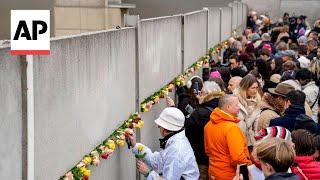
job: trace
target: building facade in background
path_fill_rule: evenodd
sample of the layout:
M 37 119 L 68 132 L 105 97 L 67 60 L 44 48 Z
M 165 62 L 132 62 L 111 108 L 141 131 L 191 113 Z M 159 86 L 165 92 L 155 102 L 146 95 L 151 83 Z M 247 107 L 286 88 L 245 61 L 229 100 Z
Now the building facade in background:
M 122 27 L 124 23 L 124 14 L 128 14 L 128 9 L 135 8 L 135 4 L 129 3 L 124 3 L 120 0 L 50 0 L 46 1 L 40 0 L 0 0 L 0 40 L 10 39 L 10 10 L 33 10 L 35 9 L 50 10 L 51 14 L 51 37 L 56 37 L 61 36 L 78 34 L 86 32 L 103 30 L 106 29 L 115 29 L 117 26 Z
M 122 27 L 124 23 L 123 19 L 124 15 L 128 13 L 128 9 L 135 8 L 135 4 L 123 3 L 122 4 L 121 0 L 72 0 L 74 1 L 66 0 L 55 0 L 54 13 L 54 36 L 61 36 L 66 35 L 77 34 L 86 32 L 102 30 L 107 29 L 113 29 L 117 27 Z

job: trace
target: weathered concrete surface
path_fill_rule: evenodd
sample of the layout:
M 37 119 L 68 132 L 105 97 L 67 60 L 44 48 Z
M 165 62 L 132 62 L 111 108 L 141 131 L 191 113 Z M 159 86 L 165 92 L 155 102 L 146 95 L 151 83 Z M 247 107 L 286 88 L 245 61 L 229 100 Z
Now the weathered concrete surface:
M 211 7 L 213 8 L 209 8 L 208 21 L 208 48 L 214 47 L 214 46 L 220 42 L 220 31 L 221 25 L 220 8 L 216 7 Z
M 223 41 L 227 39 L 231 36 L 232 26 L 232 8 L 228 7 L 223 7 L 222 10 L 222 15 L 220 15 L 224 18 L 222 18 L 221 27 L 221 41 Z
M 171 17 L 167 17 L 144 20 L 140 22 L 139 27 L 138 44 L 139 42 L 139 101 L 141 102 L 147 97 L 151 95 L 161 87 L 172 81 L 174 77 L 175 77 L 181 73 L 181 31 L 182 29 L 181 16 L 173 16 Z
M 25 170 L 23 174 L 23 172 L 26 168 L 25 164 L 26 162 L 26 139 L 25 141 L 26 133 L 26 122 L 25 115 L 22 110 L 23 106 L 22 93 L 22 73 L 20 64 L 21 60 L 19 56 L 10 56 L 10 48 L 4 48 L 0 50 L 0 118 L 0 155 L 1 159 L 0 164 L 0 179 L 21 179 L 25 178 Z
M 184 69 L 186 69 L 187 68 L 201 57 L 206 54 L 207 50 L 207 19 L 208 17 L 207 10 L 201 10 L 203 11 L 198 11 L 190 13 L 184 15 L 184 49 L 183 47 L 184 53 Z
M 316 0 L 242 0 L 242 2 L 244 2 L 248 4 L 250 10 L 254 10 L 258 12 L 263 14 L 267 14 L 275 21 L 279 18 L 283 16 L 284 12 L 288 12 L 291 16 L 294 12 L 295 15 L 299 15 L 303 14 L 308 16 L 308 20 L 312 26 L 316 18 L 320 17 L 319 13 L 320 1 Z
M 306 15 L 308 17 L 308 21 L 313 28 L 314 23 L 317 18 L 320 18 L 320 1 L 318 0 L 281 0 L 280 12 L 281 16 L 284 12 L 288 12 L 290 15 L 294 13 L 294 14 L 298 16 L 302 14 Z
M 34 56 L 34 86 L 35 102 L 35 180 L 55 180 L 73 166 L 86 154 L 112 133 L 136 108 L 135 103 L 136 90 L 135 77 L 135 31 L 132 27 L 124 30 L 104 32 L 56 40 L 51 42 L 51 56 Z M 102 161 L 102 165 L 93 169 L 91 179 L 135 179 L 135 160 L 128 150 L 124 148 L 116 152 L 114 156 L 106 161 Z
M 242 19 L 243 14 L 242 10 L 243 12 L 242 7 L 243 9 L 242 4 L 242 3 L 237 2 L 236 5 L 237 3 L 237 27 L 241 25 L 242 24 L 242 20 L 243 18 Z
M 232 12 L 232 29 L 236 29 L 238 24 L 238 9 L 237 2 L 236 4 L 235 2 L 231 4 Z
M 280 13 L 280 8 L 281 0 L 242 0 L 242 2 L 247 3 L 249 7 L 249 10 L 253 10 L 263 14 L 266 14 L 270 16 L 273 21 L 278 19 L 281 15 L 282 16 Z

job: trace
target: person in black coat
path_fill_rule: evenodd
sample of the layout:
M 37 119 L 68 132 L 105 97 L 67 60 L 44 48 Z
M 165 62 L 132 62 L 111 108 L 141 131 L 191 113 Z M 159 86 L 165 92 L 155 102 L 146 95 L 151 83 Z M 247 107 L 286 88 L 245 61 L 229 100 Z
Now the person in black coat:
M 178 101 L 177 108 L 181 110 L 185 116 L 189 116 L 194 110 L 198 105 L 198 101 L 196 97 L 198 93 L 199 93 L 203 86 L 203 81 L 201 77 L 197 76 L 193 76 L 187 83 L 187 85 L 182 87 L 177 88 L 177 90 L 176 92 L 178 96 Z
M 284 116 L 276 118 L 272 120 L 271 121 L 269 127 L 274 126 L 279 126 L 284 127 L 290 131 L 291 132 L 293 131 L 295 126 L 296 120 L 297 117 L 302 114 L 305 114 L 305 109 L 304 107 L 306 96 L 303 91 L 296 90 L 288 93 L 286 96 L 287 101 L 286 104 L 287 107 L 284 113 Z
M 219 98 L 224 95 L 224 93 L 216 82 L 212 81 L 208 81 L 204 83 L 204 87 L 202 91 L 200 96 L 198 96 L 199 102 L 199 107 L 195 109 L 193 113 L 185 120 L 185 132 L 188 139 L 194 151 L 195 156 L 199 167 L 200 173 L 200 177 L 203 177 L 207 175 L 207 170 L 209 161 L 208 157 L 205 152 L 204 145 L 204 127 L 209 120 L 212 110 L 218 107 Z

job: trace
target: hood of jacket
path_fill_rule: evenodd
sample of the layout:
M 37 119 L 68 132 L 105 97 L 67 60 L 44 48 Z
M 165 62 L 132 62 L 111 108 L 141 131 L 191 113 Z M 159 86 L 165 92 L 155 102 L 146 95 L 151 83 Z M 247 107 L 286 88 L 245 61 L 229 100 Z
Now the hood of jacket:
M 231 122 L 238 123 L 240 120 L 236 117 L 235 117 L 232 115 L 224 111 L 219 108 L 215 108 L 213 112 L 212 112 L 210 116 L 210 120 L 213 124 L 217 124 L 225 121 L 229 121 Z
M 301 114 L 296 117 L 296 119 L 294 129 L 305 129 L 309 131 L 313 134 L 319 134 L 319 129 L 318 125 L 313 119 L 308 116 L 304 114 Z
M 224 92 L 220 91 L 213 91 L 215 92 L 211 92 L 203 96 L 198 97 L 199 103 L 200 104 L 204 104 L 211 101 L 211 100 L 220 98 L 221 97 L 225 94 Z
M 302 86 L 302 88 L 303 90 L 309 87 L 312 88 L 310 87 L 314 86 L 314 88 L 318 88 L 315 83 L 315 81 L 311 81 L 306 84 L 307 85 Z
M 284 114 L 287 116 L 292 117 L 296 117 L 301 114 L 305 114 L 305 110 L 304 105 L 297 104 L 293 104 L 291 105 L 290 105 L 288 109 L 286 109 Z

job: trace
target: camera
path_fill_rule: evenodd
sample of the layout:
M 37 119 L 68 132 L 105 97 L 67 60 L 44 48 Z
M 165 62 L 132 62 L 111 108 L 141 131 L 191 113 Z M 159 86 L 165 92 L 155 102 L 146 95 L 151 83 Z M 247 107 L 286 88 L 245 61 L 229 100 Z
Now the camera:
M 297 18 L 295 17 L 290 17 L 289 20 L 290 25 L 295 25 L 297 20 Z

